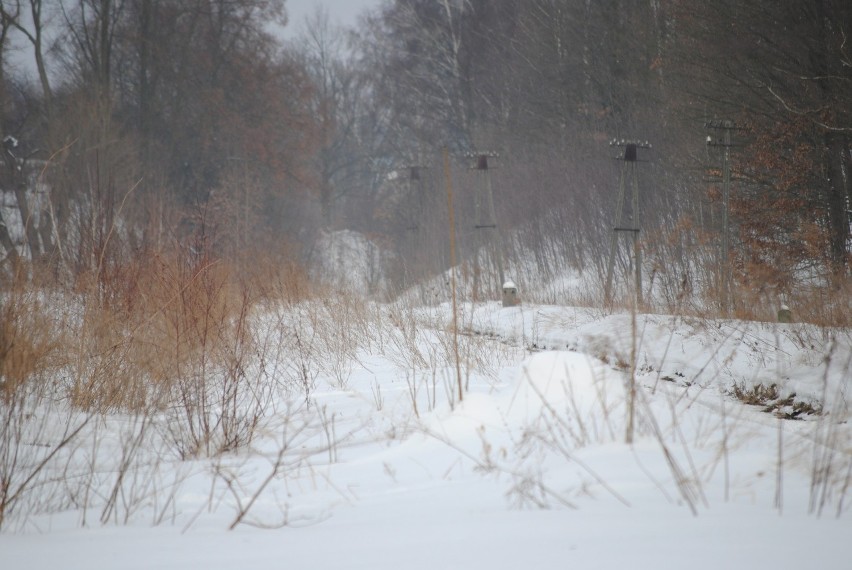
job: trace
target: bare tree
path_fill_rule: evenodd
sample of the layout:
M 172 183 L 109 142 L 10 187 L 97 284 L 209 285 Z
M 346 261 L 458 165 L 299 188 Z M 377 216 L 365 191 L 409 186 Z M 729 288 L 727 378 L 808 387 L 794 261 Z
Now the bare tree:
M 0 7 L 0 14 L 5 22 L 7 22 L 23 35 L 32 46 L 36 68 L 42 90 L 48 121 L 53 115 L 53 91 L 47 68 L 45 56 L 46 28 L 49 24 L 49 17 L 45 10 L 45 4 L 43 0 L 2 0 Z M 28 19 L 23 13 L 28 7 Z
M 345 30 L 331 24 L 327 10 L 319 6 L 306 20 L 301 33 L 294 45 L 313 85 L 312 109 L 317 122 L 320 147 L 315 162 L 319 198 L 324 226 L 330 227 L 334 220 L 334 209 L 345 195 L 358 189 L 361 158 L 357 141 L 361 107 L 360 88 L 354 66 L 349 60 L 352 56 L 349 47 Z
M 0 14 L 0 109 L 5 109 L 7 103 L 6 98 L 6 86 L 7 80 L 5 70 L 5 64 L 8 44 L 9 32 L 14 27 L 14 20 L 17 16 L 17 13 L 10 14 L 4 5 Z M 2 212 L 0 212 L 0 245 L 2 245 L 6 253 L 3 261 L 10 260 L 13 266 L 17 264 L 18 258 L 17 248 L 13 242 L 6 222 L 3 218 Z M 5 134 L 0 130 L 0 137 L 5 138 Z
M 679 14 L 682 30 L 678 42 L 687 61 L 679 62 L 679 71 L 684 74 L 678 89 L 716 116 L 738 120 L 750 127 L 751 136 L 742 142 L 748 145 L 737 156 L 736 171 L 748 185 L 748 193 L 741 195 L 739 216 L 744 239 L 760 234 L 768 239 L 761 247 L 752 239 L 743 257 L 757 260 L 765 253 L 787 249 L 787 259 L 824 263 L 835 279 L 848 277 L 851 251 L 849 205 L 852 201 L 852 114 L 850 50 L 852 7 L 841 0 L 823 0 L 811 3 L 789 2 L 754 2 L 689 3 L 688 8 Z M 815 247 L 809 251 L 796 245 L 810 241 Z M 790 279 L 789 267 L 778 267 Z M 775 214 L 761 215 L 767 208 L 775 210 Z M 796 164 L 796 175 L 787 167 Z M 760 220 L 771 223 L 760 228 Z

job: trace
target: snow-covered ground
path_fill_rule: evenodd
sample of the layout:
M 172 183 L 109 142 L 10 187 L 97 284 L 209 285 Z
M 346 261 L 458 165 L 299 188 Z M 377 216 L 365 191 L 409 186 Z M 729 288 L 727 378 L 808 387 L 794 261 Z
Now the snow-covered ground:
M 42 514 L 15 518 L 0 536 L 0 568 L 289 568 L 647 568 L 852 568 L 852 491 L 849 487 L 852 454 L 847 397 L 852 376 L 852 333 L 803 325 L 706 320 L 656 315 L 608 314 L 596 309 L 544 306 L 505 308 L 491 302 L 460 310 L 458 338 L 452 332 L 449 306 L 429 308 L 380 307 L 375 327 L 355 333 L 368 336 L 349 356 L 320 366 L 308 407 L 298 390 L 280 402 L 248 449 L 212 459 L 180 460 L 168 454 L 166 438 L 151 437 L 121 485 L 115 485 L 117 466 L 139 423 L 116 415 L 85 427 L 96 446 L 78 445 L 78 456 L 63 464 L 99 465 L 85 484 L 55 503 L 49 496 L 32 498 L 32 504 L 53 505 Z M 631 355 L 636 361 L 632 444 L 629 438 Z M 759 398 L 762 405 L 746 405 L 734 395 Z M 466 390 L 459 402 L 458 377 Z M 43 487 L 61 495 L 55 484 Z

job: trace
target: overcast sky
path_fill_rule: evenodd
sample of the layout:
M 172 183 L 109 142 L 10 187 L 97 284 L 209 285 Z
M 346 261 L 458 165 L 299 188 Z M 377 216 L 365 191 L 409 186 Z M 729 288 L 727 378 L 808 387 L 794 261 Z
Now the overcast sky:
M 377 7 L 382 0 L 286 0 L 285 4 L 289 17 L 289 23 L 288 27 L 292 29 L 301 24 L 305 17 L 314 11 L 315 7 L 319 5 L 324 5 L 328 11 L 332 23 L 340 25 L 351 26 L 356 23 L 358 15 L 366 9 Z
M 290 21 L 281 34 L 283 38 L 291 38 L 295 35 L 307 16 L 313 12 L 317 6 L 324 5 L 328 11 L 332 25 L 353 26 L 357 21 L 357 16 L 367 9 L 374 8 L 380 5 L 383 0 L 285 0 L 285 5 Z M 32 52 L 30 44 L 18 35 L 13 34 L 12 44 L 15 49 L 8 55 L 8 62 L 10 69 L 26 74 L 31 82 L 36 80 L 36 75 Z

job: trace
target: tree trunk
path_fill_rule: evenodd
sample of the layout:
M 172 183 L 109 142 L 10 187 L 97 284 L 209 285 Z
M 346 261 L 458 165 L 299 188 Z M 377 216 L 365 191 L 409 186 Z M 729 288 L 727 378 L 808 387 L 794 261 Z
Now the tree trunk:
M 18 207 L 25 233 L 26 240 L 30 250 L 31 261 L 35 263 L 41 258 L 41 249 L 38 231 L 30 211 L 27 196 L 27 190 L 25 180 L 15 180 L 14 186 L 14 190 Z M 18 175 L 23 178 L 24 174 L 20 170 Z
M 17 265 L 19 260 L 19 255 L 9 233 L 8 228 L 4 220 L 1 211 L 0 213 L 0 245 L 2 245 L 6 251 L 6 255 L 4 259 L 0 261 L 10 260 L 14 269 Z
M 828 209 L 829 229 L 829 256 L 834 277 L 845 277 L 848 269 L 847 250 L 847 245 L 850 235 L 850 222 L 847 210 L 847 198 L 849 194 L 849 173 L 844 171 L 844 158 L 849 152 L 844 135 L 836 131 L 829 131 L 826 135 L 827 161 L 829 179 L 827 187 L 826 205 Z
M 847 198 L 848 194 L 847 183 L 849 172 L 844 172 L 845 157 L 849 151 L 847 136 L 844 132 L 829 127 L 824 137 L 826 170 L 828 174 L 826 204 L 828 210 L 829 232 L 829 257 L 832 273 L 837 278 L 845 278 L 847 270 L 847 245 L 850 233 Z M 816 82 L 818 86 L 823 105 L 828 109 L 835 109 L 844 100 L 843 93 L 839 92 L 832 77 L 843 77 L 842 61 L 835 54 L 836 31 L 834 27 L 841 24 L 830 22 L 835 7 L 831 1 L 817 0 L 814 5 L 816 22 L 820 35 L 819 51 L 812 56 L 817 78 Z M 836 111 L 830 111 L 828 115 L 828 124 L 833 123 L 836 119 Z

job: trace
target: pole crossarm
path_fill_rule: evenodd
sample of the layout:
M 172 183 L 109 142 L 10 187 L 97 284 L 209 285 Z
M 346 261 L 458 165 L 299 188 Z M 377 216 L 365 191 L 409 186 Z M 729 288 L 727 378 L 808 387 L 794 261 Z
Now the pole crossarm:
M 642 148 L 651 149 L 652 147 L 651 143 L 647 140 L 631 139 L 611 139 L 609 145 L 619 147 L 634 146 L 638 148 Z
M 609 143 L 611 147 L 620 147 L 624 149 L 622 156 L 616 157 L 616 159 L 625 161 L 626 162 L 638 162 L 638 149 L 650 149 L 651 145 L 648 141 L 624 139 L 612 139 Z
M 711 120 L 704 123 L 704 128 L 709 129 L 739 130 L 747 130 L 747 128 L 736 124 L 733 120 Z
M 493 150 L 484 150 L 482 151 L 473 151 L 462 154 L 462 157 L 473 161 L 468 169 L 475 170 L 487 170 L 496 168 L 493 164 L 489 164 L 489 158 L 500 158 L 500 152 Z

